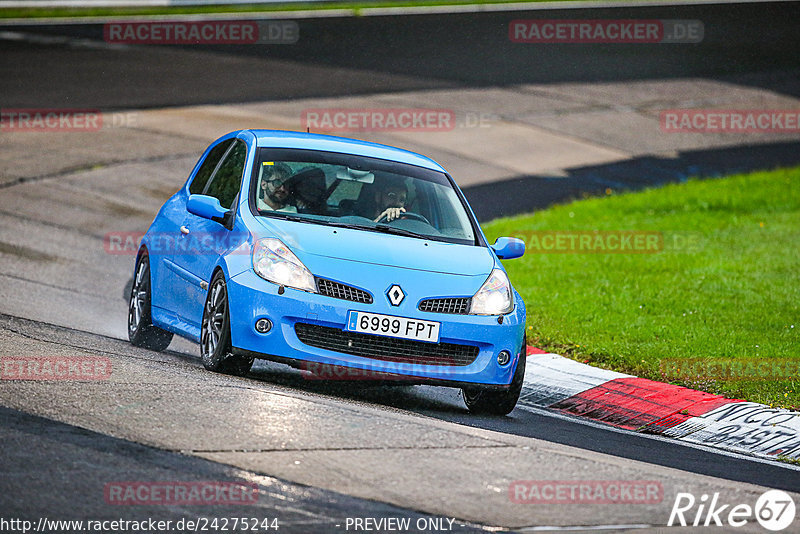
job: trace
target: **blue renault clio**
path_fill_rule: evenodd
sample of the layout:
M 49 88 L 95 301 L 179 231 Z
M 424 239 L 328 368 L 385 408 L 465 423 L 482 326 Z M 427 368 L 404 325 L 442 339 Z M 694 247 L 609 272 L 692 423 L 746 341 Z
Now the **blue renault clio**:
M 516 405 L 524 377 L 526 352 L 524 303 L 510 283 L 500 260 L 521 257 L 525 243 L 515 238 L 501 238 L 489 246 L 461 190 L 441 166 L 422 155 L 383 145 L 337 137 L 285 131 L 243 130 L 227 134 L 211 144 L 198 161 L 184 186 L 163 205 L 143 239 L 137 254 L 129 308 L 128 334 L 132 344 L 156 350 L 166 349 L 175 334 L 200 343 L 203 366 L 212 371 L 241 375 L 248 373 L 256 357 L 286 363 L 317 377 L 355 377 L 462 388 L 467 407 L 472 413 L 508 414 Z

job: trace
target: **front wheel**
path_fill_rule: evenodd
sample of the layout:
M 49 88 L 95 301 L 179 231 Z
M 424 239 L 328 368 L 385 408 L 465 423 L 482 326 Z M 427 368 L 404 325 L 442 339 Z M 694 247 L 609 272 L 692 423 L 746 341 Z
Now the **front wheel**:
M 227 296 L 227 289 L 223 273 L 219 272 L 214 277 L 210 285 L 204 309 L 201 326 L 201 356 L 204 367 L 211 371 L 241 376 L 246 375 L 250 370 L 254 360 L 250 358 L 231 354 L 230 313 Z
M 152 325 L 151 310 L 151 286 L 149 258 L 146 252 L 142 252 L 136 265 L 135 275 L 129 299 L 128 326 L 128 334 L 130 342 L 135 346 L 141 347 L 156 351 L 162 351 L 166 349 L 172 340 L 173 334 Z
M 465 403 L 470 412 L 474 414 L 507 415 L 514 409 L 521 393 L 525 372 L 527 347 L 526 338 L 524 338 L 517 365 L 511 384 L 507 390 L 496 391 L 478 387 L 468 387 L 462 388 L 463 395 Z

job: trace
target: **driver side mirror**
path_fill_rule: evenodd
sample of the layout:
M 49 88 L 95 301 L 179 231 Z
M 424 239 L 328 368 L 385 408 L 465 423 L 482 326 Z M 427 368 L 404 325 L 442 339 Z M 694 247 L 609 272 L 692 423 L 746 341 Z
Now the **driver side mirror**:
M 499 259 L 514 259 L 523 256 L 525 249 L 525 243 L 521 239 L 510 237 L 499 237 L 491 247 L 495 252 Z
M 215 221 L 227 227 L 227 222 L 230 212 L 222 207 L 218 199 L 210 196 L 197 194 L 190 194 L 186 205 L 187 211 L 195 215 Z

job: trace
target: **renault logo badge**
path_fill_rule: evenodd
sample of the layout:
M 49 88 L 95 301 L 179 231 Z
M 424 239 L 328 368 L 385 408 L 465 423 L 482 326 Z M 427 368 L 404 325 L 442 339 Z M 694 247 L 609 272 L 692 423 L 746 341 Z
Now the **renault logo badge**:
M 389 289 L 386 294 L 389 301 L 392 306 L 399 306 L 405 298 L 405 295 L 399 285 L 392 285 Z

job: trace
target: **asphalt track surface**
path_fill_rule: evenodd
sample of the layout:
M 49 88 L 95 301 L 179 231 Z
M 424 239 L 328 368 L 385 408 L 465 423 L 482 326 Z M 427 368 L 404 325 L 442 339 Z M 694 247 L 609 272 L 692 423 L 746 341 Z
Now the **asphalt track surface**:
M 798 69 L 797 3 L 630 9 L 589 11 L 582 18 L 675 18 L 704 20 L 707 35 L 702 45 L 595 46 L 592 54 L 566 44 L 536 51 L 502 41 L 509 16 L 500 14 L 303 21 L 299 46 L 237 48 L 238 59 L 232 59 L 229 47 L 215 64 L 187 49 L 79 50 L 72 46 L 0 40 L 0 90 L 2 107 L 84 107 L 117 109 L 358 94 L 420 88 L 480 87 L 538 81 L 551 82 L 690 77 L 724 79 L 732 74 Z M 483 519 L 477 523 L 517 527 L 556 524 L 556 518 L 542 511 L 526 511 L 521 519 L 503 521 L 503 509 L 478 512 L 456 501 L 425 505 L 425 486 L 416 500 L 407 496 L 420 476 L 396 474 L 397 492 L 381 490 L 372 501 L 359 484 L 346 485 L 347 475 L 297 475 L 267 450 L 265 459 L 243 459 L 243 451 L 255 446 L 246 425 L 230 436 L 230 447 L 209 425 L 220 424 L 215 418 L 193 419 L 176 408 L 159 432 L 145 427 L 155 424 L 146 412 L 185 402 L 202 405 L 202 399 L 232 386 L 230 378 L 204 373 L 192 344 L 176 344 L 162 356 L 93 333 L 3 315 L 0 342 L 6 356 L 22 347 L 38 354 L 101 350 L 131 374 L 131 382 L 115 385 L 122 393 L 92 388 L 64 390 L 45 384 L 0 384 L 1 408 L 0 509 L 5 517 L 114 518 L 120 514 L 100 498 L 104 482 L 115 480 L 195 480 L 248 479 L 269 490 L 270 498 L 258 505 L 258 516 L 281 515 L 291 532 L 328 531 L 344 516 L 399 516 L 417 518 L 425 507 Z M 751 484 L 800 492 L 800 476 L 796 469 L 581 423 L 540 410 L 519 408 L 508 418 L 480 418 L 467 415 L 457 391 L 425 387 L 365 387 L 308 382 L 296 372 L 276 365 L 258 365 L 247 379 L 236 379 L 236 388 L 280 398 L 275 392 L 315 404 L 305 418 L 312 422 L 339 416 L 352 426 L 331 430 L 337 451 L 352 446 L 352 427 L 364 433 L 366 421 L 389 424 L 397 417 L 408 417 L 402 424 L 431 424 L 477 432 L 482 440 L 512 440 L 515 445 L 475 445 L 476 449 L 542 447 L 544 459 L 504 460 L 491 456 L 499 467 L 535 478 L 532 469 L 563 461 L 562 479 L 584 477 L 593 460 L 606 477 L 635 473 L 666 477 L 672 488 L 709 488 L 736 493 Z M 798 161 L 796 143 L 715 151 L 702 161 L 740 159 L 739 166 L 756 168 Z M 586 508 L 560 526 L 633 524 L 653 528 L 666 523 L 667 502 L 650 514 Z M 57 35 L 97 37 L 97 26 L 57 27 L 12 29 Z M 116 305 L 125 306 L 119 298 L 123 283 L 116 261 L 112 268 L 99 267 L 96 283 L 115 285 Z M 192 387 L 185 391 L 167 376 L 160 385 L 139 375 L 157 372 L 161 365 L 181 378 L 192 376 Z M 197 513 L 197 509 L 136 509 L 130 516 L 174 518 Z M 13 218 L 13 207 L 3 203 L 4 222 L 26 232 L 32 219 Z M 49 292 L 31 293 L 32 307 L 47 308 Z M 797 97 L 800 83 L 783 81 L 777 90 Z M 470 196 L 477 209 L 491 215 L 488 198 Z M 466 436 L 441 437 L 444 451 Z M 367 414 L 354 423 L 335 410 Z M 621 468 L 602 471 L 610 464 L 604 454 L 618 458 Z M 379 444 L 393 460 L 405 458 L 386 444 Z M 211 448 L 191 444 L 194 439 L 217 441 Z M 564 198 L 557 186 L 544 203 Z M 130 411 L 110 415 L 102 413 L 103 406 Z M 203 513 L 226 516 L 228 509 L 208 509 Z M 52 284 L 70 292 L 69 284 L 55 279 Z M 541 13 L 516 13 L 514 18 L 533 18 Z M 547 17 L 573 16 L 572 12 L 552 12 Z M 322 447 L 311 433 L 309 449 Z M 342 471 L 359 464 L 349 459 Z M 404 502 L 402 509 L 383 503 Z M 401 439 L 390 432 L 380 438 Z M 761 87 L 766 77 L 753 76 Z M 101 275 L 118 277 L 108 283 Z M 582 455 L 587 462 L 573 464 Z
M 304 19 L 299 21 L 300 40 L 291 45 L 204 46 L 126 49 L 39 46 L 3 41 L 0 45 L 0 90 L 4 107 L 67 107 L 113 109 L 365 94 L 427 88 L 483 87 L 530 83 L 588 82 L 699 77 L 724 80 L 738 74 L 797 69 L 800 38 L 795 26 L 799 8 L 796 1 L 603 9 L 559 10 L 500 13 L 382 16 Z M 508 24 L 513 19 L 685 19 L 702 21 L 706 33 L 701 44 L 549 44 L 545 46 L 514 44 L 508 39 Z M 15 25 L 8 30 L 103 40 L 103 25 L 55 25 L 45 27 Z M 787 94 L 800 95 L 800 81 L 796 77 L 779 88 Z M 750 83 L 772 89 L 778 80 L 754 76 Z M 191 52 L 219 51 L 219 62 Z
M 0 25 L 0 31 L 50 37 L 51 41 L 0 39 L 0 106 L 7 108 L 86 108 L 106 111 L 206 104 L 281 101 L 314 97 L 333 97 L 424 90 L 476 89 L 538 83 L 545 84 L 690 79 L 703 79 L 757 88 L 789 96 L 800 97 L 800 37 L 795 24 L 800 7 L 798 2 L 762 2 L 750 3 L 579 9 L 581 19 L 669 19 L 702 21 L 705 33 L 701 43 L 667 44 L 517 44 L 508 39 L 508 23 L 515 19 L 578 19 L 575 9 L 426 15 L 311 18 L 298 20 L 301 38 L 293 45 L 125 47 L 121 45 L 103 46 L 103 24 Z M 544 174 L 522 174 L 481 186 L 464 188 L 481 222 L 612 188 L 633 189 L 682 180 L 688 175 L 710 176 L 800 164 L 800 140 L 685 150 L 664 158 L 648 155 L 617 163 L 569 168 L 567 177 Z M 533 203 L 525 191 L 537 190 Z M 602 131 L 596 141 L 602 144 Z
M 196 355 L 175 349 L 160 354 L 136 348 L 124 341 L 0 314 L 0 354 L 100 355 L 110 359 L 113 380 L 65 384 L 7 381 L 0 390 L 0 441 L 4 452 L 0 460 L 3 517 L 66 519 L 169 519 L 241 516 L 279 518 L 283 532 L 338 532 L 348 517 L 460 518 L 471 508 L 460 503 L 458 494 L 479 492 L 461 479 L 473 466 L 445 458 L 449 452 L 490 453 L 496 467 L 483 469 L 484 484 L 506 479 L 580 480 L 584 479 L 659 480 L 664 486 L 664 502 L 646 509 L 593 506 L 572 507 L 569 518 L 556 520 L 546 511 L 528 508 L 529 520 L 482 509 L 483 521 L 456 521 L 454 530 L 468 532 L 501 525 L 517 530 L 544 525 L 576 526 L 633 525 L 645 530 L 665 524 L 675 492 L 718 492 L 730 500 L 746 500 L 752 484 L 794 492 L 800 491 L 798 470 L 779 464 L 726 455 L 667 440 L 586 424 L 542 410 L 520 407 L 504 419 L 466 415 L 458 392 L 442 388 L 332 383 L 305 379 L 299 371 L 261 361 L 246 379 L 205 372 Z M 258 484 L 261 493 L 256 504 L 248 506 L 121 506 L 106 503 L 104 485 L 118 481 L 234 481 Z M 443 506 L 449 513 L 418 513 L 432 505 L 393 506 L 385 504 L 387 486 L 392 500 L 408 499 L 409 481 L 421 502 L 430 494 L 439 498 L 438 485 L 453 500 Z M 325 470 L 313 457 L 326 454 L 343 455 L 332 473 L 296 473 L 307 463 Z M 360 494 L 360 480 L 374 473 L 382 487 L 371 500 Z M 445 464 L 433 477 L 414 468 L 427 453 Z M 407 459 L 388 473 L 369 463 L 369 452 L 392 463 L 400 453 Z M 318 486 L 340 485 L 340 492 Z M 500 458 L 523 454 L 509 463 Z M 566 510 L 553 507 L 556 518 Z
M 119 439 L 21 412 L 0 407 L 0 439 L 4 452 L 0 461 L 2 501 L 2 516 L 38 523 L 39 518 L 86 519 L 113 521 L 122 518 L 137 520 L 148 518 L 158 521 L 196 521 L 200 518 L 229 517 L 245 517 L 271 520 L 278 518 L 282 531 L 315 533 L 331 532 L 346 523 L 346 517 L 403 517 L 415 522 L 430 516 L 388 505 L 241 471 L 218 463 L 174 453 Z M 104 497 L 105 483 L 130 480 L 143 481 L 179 480 L 188 482 L 233 481 L 258 485 L 260 493 L 252 505 L 222 504 L 199 509 L 195 506 L 142 506 L 129 516 L 118 507 L 98 504 Z M 461 522 L 458 532 L 479 532 L 483 530 Z M 32 455 L 28 448 L 32 442 L 36 444 L 36 452 Z M 75 499 L 75 495 L 95 497 Z

